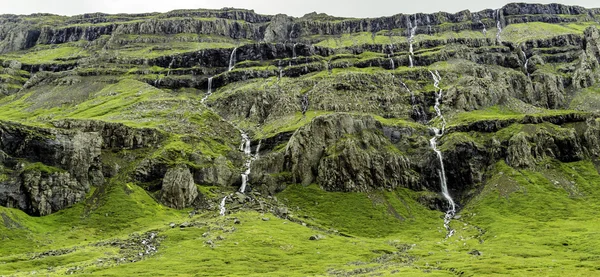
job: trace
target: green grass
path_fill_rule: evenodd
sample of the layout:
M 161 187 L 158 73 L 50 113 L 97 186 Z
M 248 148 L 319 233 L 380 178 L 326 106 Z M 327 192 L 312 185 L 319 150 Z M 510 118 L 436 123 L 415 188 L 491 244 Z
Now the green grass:
M 501 34 L 501 39 L 504 41 L 509 41 L 517 44 L 534 39 L 543 39 L 561 35 L 573 34 L 582 35 L 585 29 L 593 24 L 592 22 L 563 24 L 552 24 L 540 22 L 529 22 L 531 23 L 512 24 L 505 27 Z
M 89 56 L 89 53 L 85 50 L 73 44 L 63 44 L 46 47 L 38 46 L 38 47 L 28 51 L 5 54 L 5 56 L 0 56 L 0 58 L 8 58 L 17 60 L 22 63 L 29 64 L 57 64 L 64 63 L 68 60 L 75 60 Z
M 106 195 L 97 200 L 100 205 L 85 217 L 86 205 L 80 204 L 52 215 L 40 218 L 30 217 L 17 210 L 0 208 L 1 212 L 22 227 L 11 228 L 1 225 L 0 274 L 25 275 L 32 271 L 50 275 L 63 274 L 70 268 L 81 267 L 78 272 L 88 275 L 117 276 L 127 275 L 148 276 L 212 276 L 222 274 L 233 276 L 309 276 L 367 271 L 388 276 L 448 276 L 462 272 L 462 276 L 568 276 L 593 275 L 597 273 L 600 235 L 597 231 L 600 195 L 597 191 L 600 176 L 591 162 L 562 163 L 548 160 L 537 171 L 512 169 L 501 161 L 495 165 L 482 193 L 462 210 L 462 218 L 451 222 L 457 233 L 451 239 L 445 239 L 440 212 L 428 210 L 416 201 L 423 194 L 404 189 L 388 192 L 377 191 L 370 193 L 329 193 L 314 185 L 309 186 L 293 185 L 277 195 L 278 200 L 289 207 L 292 221 L 278 219 L 272 215 L 253 212 L 240 212 L 224 217 L 216 217 L 216 210 L 189 218 L 186 211 L 176 211 L 160 206 L 142 189 L 131 184 L 111 186 Z M 130 233 L 155 230 L 164 238 L 156 255 L 136 263 L 108 266 L 97 261 L 123 256 L 123 251 L 109 245 L 104 246 L 93 243 L 113 238 L 125 239 Z M 74 249 L 70 253 L 55 257 L 30 259 L 33 255 L 50 249 Z M 195 222 L 196 226 L 184 229 L 168 227 L 169 222 L 179 223 L 184 221 Z M 307 239 L 316 233 L 326 237 L 317 241 Z M 482 257 L 468 254 L 474 249 L 481 251 Z M 233 224 L 233 218 L 238 218 L 242 224 Z M 306 223 L 308 227 L 294 222 L 299 220 Z M 215 243 L 212 247 L 206 243 L 209 239 Z

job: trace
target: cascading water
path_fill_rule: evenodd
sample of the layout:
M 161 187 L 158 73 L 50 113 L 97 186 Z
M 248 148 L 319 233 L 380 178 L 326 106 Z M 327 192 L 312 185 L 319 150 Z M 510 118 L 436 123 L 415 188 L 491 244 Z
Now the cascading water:
M 426 120 L 426 115 L 420 106 L 417 105 L 417 103 L 416 98 L 414 94 L 402 80 L 400 80 L 401 85 L 405 88 L 405 90 L 409 92 L 411 99 L 411 104 L 413 109 L 414 115 L 415 115 L 418 122 L 425 122 Z
M 299 43 L 294 43 L 293 46 L 293 58 L 294 60 L 297 59 L 296 50 L 296 45 Z
M 220 214 L 221 216 L 225 216 L 226 210 L 225 205 L 226 199 L 227 201 L 228 196 L 225 196 L 221 201 L 219 206 L 220 210 Z
M 427 22 L 428 32 L 428 34 L 432 34 L 433 33 L 432 30 L 431 24 L 431 20 L 429 16 L 429 14 L 426 18 Z
M 409 54 L 410 52 L 409 59 L 409 66 L 412 68 L 414 66 L 413 61 L 414 52 L 413 45 L 415 34 L 416 34 L 417 24 L 416 15 L 414 21 L 414 27 L 413 25 L 410 21 L 410 19 L 407 19 L 408 27 L 410 31 L 409 38 L 408 37 L 409 47 Z
M 530 77 L 530 74 L 528 70 L 528 66 L 529 58 L 528 59 L 526 53 L 522 50 L 521 49 L 522 56 L 523 54 L 524 63 L 523 67 L 528 77 Z
M 302 114 L 305 115 L 309 107 L 309 102 L 308 93 L 307 93 L 303 95 L 302 98 L 301 102 Z
M 248 135 L 245 132 L 241 131 L 242 141 L 242 143 L 240 147 L 240 151 L 243 151 L 247 158 L 245 165 L 246 169 L 242 175 L 241 174 L 242 180 L 242 184 L 240 188 L 240 192 L 244 194 L 247 184 L 249 175 L 251 172 L 251 165 L 255 158 L 251 154 L 251 142 Z
M 236 62 L 235 57 L 236 59 L 235 55 L 237 50 L 237 47 L 235 47 L 232 51 L 231 55 L 230 56 L 229 66 L 228 71 L 231 71 L 234 67 Z
M 390 65 L 392 70 L 395 70 L 395 64 L 393 59 L 391 57 L 390 60 Z
M 496 38 L 497 42 L 501 42 L 501 38 L 502 26 L 500 20 L 500 11 L 498 8 L 495 12 L 495 17 L 497 21 L 497 31 Z
M 436 89 L 435 96 L 435 103 L 434 108 L 436 113 L 436 117 L 441 119 L 442 123 L 441 129 L 432 126 L 431 129 L 434 133 L 434 137 L 430 139 L 430 146 L 437 156 L 440 164 L 440 169 L 438 173 L 440 177 L 441 188 L 442 194 L 449 204 L 449 208 L 446 212 L 444 218 L 444 226 L 447 231 L 447 238 L 452 236 L 455 232 L 449 225 L 456 212 L 456 206 L 448 190 L 447 183 L 443 161 L 443 157 L 441 151 L 437 147 L 437 140 L 443 136 L 445 131 L 446 123 L 440 108 L 440 101 L 442 97 L 442 89 L 439 88 L 439 84 L 441 77 L 438 71 L 434 72 L 430 71 L 431 74 L 434 81 L 434 86 Z
M 205 103 L 206 99 L 212 95 L 212 85 L 213 77 L 209 77 L 211 78 L 208 78 L 208 86 L 206 95 L 201 99 L 201 103 Z
M 486 26 L 480 19 L 479 22 L 482 26 L 483 28 L 483 30 L 482 31 L 484 35 L 487 35 L 487 31 Z
M 175 57 L 172 57 L 172 59 L 169 65 L 168 66 L 168 70 L 166 76 L 169 76 L 171 71 L 171 69 L 175 61 Z

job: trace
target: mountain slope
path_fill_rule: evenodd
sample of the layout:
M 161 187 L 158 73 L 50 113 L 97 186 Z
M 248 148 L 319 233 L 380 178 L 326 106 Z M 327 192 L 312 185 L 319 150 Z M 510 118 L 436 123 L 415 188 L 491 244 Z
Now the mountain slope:
M 600 74 L 600 10 L 561 5 L 509 4 L 495 11 L 403 15 L 369 19 L 338 18 L 314 13 L 298 18 L 257 14 L 247 9 L 180 10 L 162 14 L 89 14 L 71 17 L 43 14 L 23 16 L 0 15 L 0 234 L 0 275 L 50 274 L 145 275 L 359 276 L 364 275 L 507 275 L 576 276 L 598 273 L 598 185 L 600 181 Z

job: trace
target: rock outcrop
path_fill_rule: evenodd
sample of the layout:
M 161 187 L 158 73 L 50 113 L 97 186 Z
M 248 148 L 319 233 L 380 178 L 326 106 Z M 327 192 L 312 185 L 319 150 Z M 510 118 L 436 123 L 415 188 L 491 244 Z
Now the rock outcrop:
M 192 204 L 199 194 L 192 175 L 186 166 L 179 166 L 167 170 L 162 182 L 162 187 L 160 193 L 160 201 L 167 206 L 178 209 L 182 209 L 188 207 Z
M 4 174 L 12 178 L 0 182 L 0 204 L 20 208 L 33 215 L 46 215 L 70 206 L 84 199 L 91 185 L 99 186 L 105 182 L 101 169 L 100 155 L 102 139 L 97 133 L 86 133 L 82 132 L 39 128 L 4 122 L 0 122 L 0 149 L 3 155 L 1 168 Z

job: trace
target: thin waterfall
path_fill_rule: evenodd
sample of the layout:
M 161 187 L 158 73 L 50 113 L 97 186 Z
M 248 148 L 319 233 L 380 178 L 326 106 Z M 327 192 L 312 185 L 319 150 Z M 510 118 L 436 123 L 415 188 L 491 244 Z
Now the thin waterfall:
M 169 65 L 168 66 L 167 77 L 170 75 L 171 69 L 175 61 L 175 57 L 172 57 L 172 59 Z
M 293 46 L 293 58 L 294 60 L 297 59 L 296 50 L 296 45 L 299 43 L 294 43 Z
M 526 53 L 522 50 L 521 49 L 522 56 L 523 54 L 524 63 L 523 67 L 525 72 L 526 73 L 529 78 L 530 76 L 530 74 L 528 70 L 528 66 L 529 58 L 528 59 Z
M 305 115 L 308 110 L 309 106 L 309 102 L 308 93 L 307 93 L 303 95 L 301 101 L 302 114 Z
M 497 21 L 497 31 L 496 38 L 497 42 L 501 42 L 501 36 L 502 28 L 500 20 L 500 11 L 498 8 L 495 12 L 495 17 Z
M 212 95 L 212 85 L 213 77 L 209 77 L 211 78 L 208 78 L 208 86 L 206 95 L 202 98 L 201 103 L 205 103 L 206 99 Z
M 241 131 L 242 141 L 242 143 L 240 147 L 240 151 L 243 151 L 244 153 L 247 157 L 245 164 L 246 169 L 243 174 L 242 172 L 241 178 L 242 176 L 242 184 L 240 188 L 240 192 L 243 193 L 245 192 L 251 170 L 251 165 L 254 160 L 258 157 L 258 151 L 261 149 L 257 148 L 256 156 L 252 156 L 251 151 L 251 142 L 249 137 L 245 132 Z
M 237 49 L 237 47 L 235 47 L 232 52 L 230 56 L 229 66 L 228 71 L 231 71 L 234 67 L 236 62 L 236 58 L 235 56 Z
M 414 114 L 416 115 L 418 123 L 419 122 L 425 122 L 426 120 L 426 115 L 422 109 L 422 108 L 417 105 L 417 103 L 416 98 L 414 94 L 402 80 L 400 80 L 401 85 L 403 86 L 405 90 L 409 92 L 411 99 L 411 103 L 413 110 Z
M 487 35 L 487 31 L 486 26 L 480 19 L 479 22 L 482 26 L 483 28 L 483 30 L 482 31 L 484 35 Z
M 259 157 L 259 153 L 261 146 L 262 142 L 262 138 L 260 141 L 259 139 L 259 142 L 255 151 L 255 159 L 258 159 Z
M 392 70 L 395 70 L 395 64 L 393 59 L 391 57 L 390 60 L 390 65 Z
M 225 205 L 226 199 L 227 201 L 228 196 L 225 196 L 221 201 L 219 206 L 220 208 L 220 214 L 221 216 L 225 216 L 226 210 Z
M 442 123 L 441 129 L 432 126 L 431 129 L 434 133 L 434 137 L 430 139 L 430 146 L 437 156 L 440 164 L 440 168 L 438 174 L 440 177 L 441 190 L 442 194 L 449 204 L 449 208 L 446 212 L 444 218 L 444 226 L 447 231 L 447 238 L 452 236 L 455 231 L 449 226 L 451 219 L 456 215 L 456 206 L 448 190 L 442 153 L 437 147 L 437 140 L 443 136 L 446 128 L 446 122 L 439 106 L 442 96 L 442 89 L 439 88 L 439 84 L 441 77 L 436 69 L 435 73 L 431 71 L 430 72 L 434 81 L 434 86 L 436 89 L 435 96 L 435 104 L 434 108 L 436 112 L 436 117 L 441 119 Z
M 409 44 L 409 54 L 410 52 L 409 59 L 410 65 L 408 65 L 412 68 L 414 66 L 413 61 L 414 51 L 413 46 L 414 38 L 416 33 L 417 25 L 417 20 L 415 15 L 414 24 L 414 25 L 410 22 L 410 18 L 407 19 L 407 24 L 410 32 L 408 40 Z
M 433 33 L 432 30 L 431 24 L 431 20 L 429 15 L 427 15 L 426 20 L 427 20 L 428 34 L 432 34 Z

